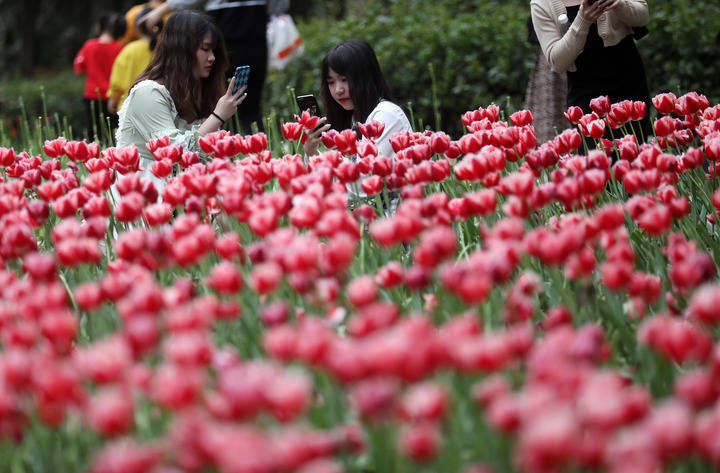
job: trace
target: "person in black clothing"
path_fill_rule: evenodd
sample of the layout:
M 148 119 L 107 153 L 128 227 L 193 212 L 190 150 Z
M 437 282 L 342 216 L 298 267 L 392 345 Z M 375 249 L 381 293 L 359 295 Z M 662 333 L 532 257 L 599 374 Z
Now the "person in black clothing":
M 268 55 L 266 33 L 266 29 L 269 18 L 267 0 L 244 0 L 238 1 L 216 0 L 199 1 L 195 0 L 168 0 L 145 17 L 145 21 L 150 27 L 160 21 L 167 12 L 204 5 L 205 10 L 222 32 L 225 42 L 230 66 L 226 72 L 228 78 L 232 77 L 237 66 L 246 65 L 251 66 L 245 101 L 238 108 L 238 117 L 243 133 L 252 132 L 252 123 L 256 124 L 259 130 L 263 130 L 261 106 L 262 91 L 267 73 Z
M 534 28 L 544 53 L 553 69 L 558 72 L 566 72 L 568 81 L 567 106 L 579 106 L 586 113 L 591 112 L 590 101 L 598 96 L 607 96 L 612 104 L 625 100 L 642 101 L 649 105 L 649 92 L 643 62 L 635 43 L 635 38 L 647 34 L 647 3 L 643 0 L 564 0 L 560 3 L 548 0 L 531 0 L 531 11 Z M 648 116 L 641 123 L 644 137 L 648 137 L 650 128 Z

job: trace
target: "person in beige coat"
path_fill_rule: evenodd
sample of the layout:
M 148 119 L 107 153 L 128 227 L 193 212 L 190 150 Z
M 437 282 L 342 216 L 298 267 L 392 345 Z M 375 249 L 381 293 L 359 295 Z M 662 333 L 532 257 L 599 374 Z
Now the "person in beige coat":
M 586 113 L 590 111 L 590 100 L 600 96 L 607 96 L 613 104 L 626 99 L 649 103 L 649 95 L 643 62 L 636 46 L 634 37 L 639 28 L 647 25 L 649 17 L 647 2 L 642 0 L 530 0 L 530 6 L 533 26 L 544 55 L 553 71 L 567 74 L 568 83 L 567 106 L 579 106 Z M 649 131 L 647 119 L 642 128 Z

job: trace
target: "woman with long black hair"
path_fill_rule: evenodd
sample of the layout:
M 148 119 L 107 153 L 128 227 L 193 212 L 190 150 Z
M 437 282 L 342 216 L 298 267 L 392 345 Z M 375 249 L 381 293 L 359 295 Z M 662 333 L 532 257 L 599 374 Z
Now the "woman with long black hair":
M 389 141 L 390 137 L 397 132 L 412 131 L 411 124 L 402 109 L 392 101 L 392 97 L 376 56 L 372 48 L 366 41 L 359 39 L 351 39 L 332 47 L 327 53 L 322 61 L 320 95 L 328 117 L 322 120 L 323 125 L 310 132 L 305 145 L 306 155 L 317 155 L 321 134 L 331 128 L 339 131 L 351 128 L 360 123 L 364 124 L 373 121 L 378 121 L 385 125 L 382 135 L 376 139 L 379 155 L 391 157 L 395 154 Z
M 135 82 L 119 112 L 119 126 L 116 136 L 118 146 L 136 145 L 143 161 L 142 166 L 149 178 L 153 176 L 147 171 L 154 160 L 145 145 L 148 141 L 168 136 L 172 143 L 182 145 L 185 150 L 200 152 L 198 138 L 208 133 L 216 131 L 233 116 L 245 96 L 243 87 L 233 95 L 234 78 L 225 88 L 225 70 L 228 64 L 223 39 L 218 29 L 207 16 L 193 11 L 183 11 L 172 15 L 165 26 L 152 61 Z

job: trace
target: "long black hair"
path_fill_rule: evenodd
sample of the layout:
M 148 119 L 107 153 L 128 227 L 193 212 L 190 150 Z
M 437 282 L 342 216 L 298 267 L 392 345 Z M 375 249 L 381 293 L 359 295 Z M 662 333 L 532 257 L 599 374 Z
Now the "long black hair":
M 125 34 L 126 28 L 126 22 L 123 16 L 113 12 L 106 11 L 102 13 L 97 26 L 98 34 L 107 33 L 116 41 L 120 39 Z
M 228 66 L 227 52 L 221 32 L 208 16 L 194 11 L 184 10 L 171 15 L 165 26 L 153 58 L 145 70 L 136 80 L 134 85 L 145 79 L 160 80 L 168 90 L 180 116 L 189 122 L 209 116 L 215 106 L 217 101 L 226 89 L 225 82 L 225 72 Z M 197 59 L 197 51 L 208 31 L 211 35 L 212 47 L 215 59 L 209 78 L 197 79 L 192 75 Z
M 320 95 L 324 103 L 328 121 L 334 129 L 339 130 L 351 128 L 353 120 L 360 123 L 365 122 L 368 116 L 381 100 L 392 100 L 389 88 L 382 73 L 378 60 L 371 46 L 365 41 L 361 39 L 350 39 L 331 48 L 325 56 L 322 62 L 322 69 Z M 327 82 L 330 68 L 338 74 L 347 78 L 350 97 L 354 106 L 354 110 L 346 110 L 332 98 Z

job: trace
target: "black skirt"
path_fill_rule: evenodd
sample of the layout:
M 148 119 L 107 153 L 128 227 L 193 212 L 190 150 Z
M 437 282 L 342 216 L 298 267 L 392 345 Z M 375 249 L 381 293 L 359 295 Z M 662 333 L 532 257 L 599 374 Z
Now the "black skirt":
M 584 49 L 575 60 L 576 72 L 567 72 L 568 82 L 568 91 L 567 100 L 568 106 L 579 106 L 586 114 L 591 110 L 589 104 L 592 99 L 599 96 L 607 95 L 613 104 L 627 99 L 637 101 L 649 102 L 649 94 L 643 62 L 637 49 L 633 36 L 629 34 L 615 46 L 605 47 L 597 31 L 597 23 L 593 23 L 589 30 Z M 574 21 L 580 6 L 567 7 L 567 11 L 570 22 Z

